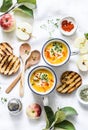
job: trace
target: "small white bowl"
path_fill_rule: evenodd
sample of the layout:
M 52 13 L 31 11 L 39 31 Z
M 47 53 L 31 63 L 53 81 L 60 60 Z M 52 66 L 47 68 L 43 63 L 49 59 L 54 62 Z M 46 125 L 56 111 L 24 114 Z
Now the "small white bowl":
M 83 100 L 80 95 L 80 92 L 85 89 L 88 88 L 88 83 L 87 85 L 83 85 L 77 89 L 77 94 L 76 92 L 77 98 L 79 101 L 81 103 L 85 105 L 88 105 L 88 101 Z
M 69 17 L 65 17 L 61 19 L 60 24 L 60 30 L 63 35 L 69 36 L 73 35 L 76 31 L 77 29 L 77 25 L 76 21 L 73 17 L 67 16 Z M 62 23 L 64 20 L 68 20 L 67 21 L 72 23 L 74 26 L 74 27 L 70 32 L 66 31 L 65 32 L 62 28 Z

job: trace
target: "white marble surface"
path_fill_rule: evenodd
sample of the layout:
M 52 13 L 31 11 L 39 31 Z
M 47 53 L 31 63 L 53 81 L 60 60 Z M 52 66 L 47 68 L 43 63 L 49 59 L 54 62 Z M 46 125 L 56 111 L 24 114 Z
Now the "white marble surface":
M 61 35 L 59 29 L 56 29 L 52 36 L 53 37 L 61 38 L 67 41 L 74 51 L 74 47 L 72 46 L 74 43 L 75 38 L 82 35 L 86 32 L 88 32 L 88 1 L 86 0 L 37 0 L 37 8 L 35 11 L 33 27 L 33 34 L 34 38 L 33 38 L 28 42 L 32 45 L 32 50 L 37 49 L 41 51 L 42 49 L 43 44 L 49 39 L 49 36 L 48 31 L 46 31 L 40 28 L 41 25 L 45 23 L 48 19 L 52 19 L 61 18 L 65 16 L 73 16 L 77 21 L 78 25 L 78 29 L 75 35 L 74 35 L 70 37 L 66 37 Z M 42 130 L 45 126 L 45 121 L 44 110 L 42 113 L 42 117 L 38 120 L 29 120 L 26 115 L 25 112 L 27 105 L 36 102 L 40 104 L 42 107 L 42 101 L 41 97 L 37 96 L 32 93 L 28 87 L 27 80 L 28 74 L 32 68 L 31 68 L 26 71 L 25 76 L 25 94 L 23 98 L 21 100 L 23 104 L 23 110 L 21 114 L 17 116 L 11 116 L 8 112 L 7 108 L 7 104 L 2 104 L 0 100 L 0 130 L 26 130 L 30 129 L 31 130 Z M 70 106 L 74 107 L 77 111 L 78 112 L 78 116 L 74 118 L 70 118 L 69 120 L 71 120 L 74 124 L 76 128 L 76 130 L 86 130 L 88 129 L 88 125 L 87 121 L 88 117 L 88 107 L 86 106 L 81 105 L 78 101 L 76 95 L 76 91 L 69 95 L 63 95 L 57 94 L 55 90 L 53 93 L 49 95 L 49 104 L 52 108 L 54 110 L 58 109 L 57 108 L 57 107 Z M 17 75 L 16 73 L 14 76 L 7 77 L 7 76 L 0 75 L 0 85 L 2 88 L 0 92 L 0 98 L 5 96 L 8 100 L 14 97 L 19 99 L 19 82 L 16 86 L 13 91 L 9 94 L 5 94 L 5 90 L 10 84 Z M 81 74 L 83 80 L 83 84 L 87 84 L 88 81 L 87 72 L 83 73 L 79 71 L 76 65 L 76 63 L 78 56 L 74 56 L 72 57 L 71 57 L 68 63 L 61 67 L 57 68 L 52 68 L 55 70 L 59 83 L 59 79 L 62 73 L 63 72 L 69 70 L 73 70 Z M 19 51 L 20 41 L 16 38 L 15 31 L 12 33 L 3 33 L 1 29 L 0 30 L 0 42 L 6 41 L 10 43 L 14 49 L 14 53 L 18 56 L 19 56 Z M 29 17 L 20 16 L 18 13 L 17 15 L 15 15 L 17 22 L 25 21 L 30 22 Z M 39 64 L 40 65 L 46 65 L 41 56 L 41 60 Z

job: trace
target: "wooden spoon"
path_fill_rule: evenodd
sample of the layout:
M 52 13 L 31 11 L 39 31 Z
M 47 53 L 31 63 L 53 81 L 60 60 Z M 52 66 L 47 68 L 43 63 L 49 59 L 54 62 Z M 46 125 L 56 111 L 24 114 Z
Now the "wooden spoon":
M 27 61 L 25 68 L 25 69 L 29 68 L 29 67 L 34 65 L 38 63 L 39 63 L 40 59 L 40 52 L 37 50 L 33 50 L 35 51 L 32 51 L 30 56 Z
M 19 93 L 20 97 L 23 97 L 24 93 L 24 79 L 25 65 L 27 60 L 30 55 L 30 52 L 31 48 L 29 44 L 27 43 L 23 43 L 20 47 L 20 54 L 22 61 L 22 72 L 21 76 L 20 83 Z
M 32 66 L 38 64 L 40 60 L 40 52 L 36 50 L 35 50 L 31 52 L 31 54 L 26 63 L 25 69 L 27 69 Z M 11 91 L 15 86 L 20 79 L 21 77 L 21 73 L 19 73 L 19 74 L 16 78 L 10 85 L 6 90 L 5 92 L 7 93 L 7 94 L 11 92 Z

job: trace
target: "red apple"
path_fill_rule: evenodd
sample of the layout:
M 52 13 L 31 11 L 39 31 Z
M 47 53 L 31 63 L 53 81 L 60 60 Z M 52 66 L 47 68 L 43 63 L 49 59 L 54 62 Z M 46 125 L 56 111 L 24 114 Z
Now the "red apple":
M 28 106 L 26 110 L 26 113 L 29 118 L 34 119 L 38 119 L 40 117 L 41 113 L 42 109 L 41 111 L 41 106 L 39 104 L 35 103 L 33 104 Z
M 10 32 L 14 30 L 15 28 L 16 22 L 14 17 L 13 16 L 13 15 L 6 13 L 8 14 L 3 15 L 0 19 L 0 24 L 3 30 L 3 31 L 8 32 Z

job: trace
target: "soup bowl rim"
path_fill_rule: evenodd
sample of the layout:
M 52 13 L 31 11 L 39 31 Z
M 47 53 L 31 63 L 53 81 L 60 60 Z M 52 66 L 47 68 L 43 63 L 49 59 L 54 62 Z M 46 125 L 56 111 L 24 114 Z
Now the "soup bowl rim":
M 65 64 L 69 61 L 71 54 L 71 50 L 69 45 L 65 40 L 58 38 L 53 38 L 49 40 L 45 42 L 45 43 L 42 48 L 42 56 L 46 64 L 47 64 L 52 67 L 59 67 Z M 47 45 L 51 43 L 49 42 L 53 42 L 51 41 L 60 41 L 64 44 L 65 44 L 68 49 L 68 55 L 67 59 L 63 62 L 59 64 L 52 64 L 49 62 L 47 60 L 44 55 L 44 50 Z
M 42 65 L 34 67 L 29 73 L 28 76 L 28 86 L 31 90 L 32 92 L 38 95 L 43 96 L 50 94 L 52 91 L 53 93 L 54 88 L 55 89 L 57 82 L 57 77 L 53 69 L 49 67 L 44 65 Z M 44 94 L 45 93 L 41 93 L 33 90 L 31 86 L 32 86 L 30 82 L 29 84 L 30 80 L 30 78 L 34 71 L 35 73 L 35 71 L 39 69 L 44 69 L 48 70 L 53 74 L 54 78 L 54 84 L 51 90 L 48 92 Z

